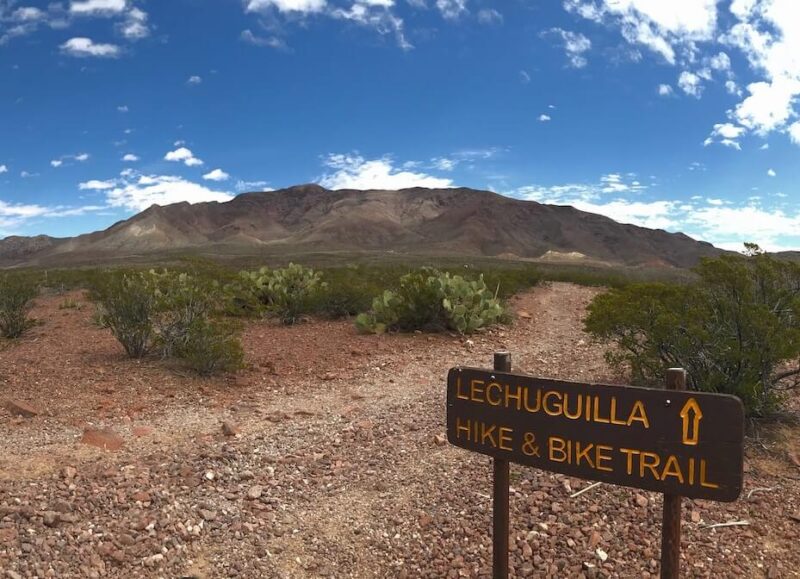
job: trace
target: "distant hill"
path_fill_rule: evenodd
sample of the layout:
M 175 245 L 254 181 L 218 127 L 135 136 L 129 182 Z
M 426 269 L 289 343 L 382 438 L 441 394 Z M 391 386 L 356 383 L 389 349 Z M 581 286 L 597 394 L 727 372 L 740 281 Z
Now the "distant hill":
M 42 236 L 30 238 L 13 237 L 0 241 L 0 266 L 25 265 L 72 265 L 105 262 L 133 257 L 144 258 L 174 251 L 232 254 L 247 252 L 266 254 L 342 251 L 390 252 L 414 255 L 440 255 L 491 256 L 521 259 L 583 259 L 630 265 L 689 267 L 701 257 L 720 254 L 721 250 L 682 234 L 618 223 L 606 217 L 571 208 L 509 198 L 491 192 L 468 189 L 435 189 L 415 188 L 396 191 L 328 190 L 316 185 L 303 185 L 276 191 L 245 193 L 226 203 L 180 203 L 162 207 L 156 205 L 105 230 L 72 238 L 58 239 Z

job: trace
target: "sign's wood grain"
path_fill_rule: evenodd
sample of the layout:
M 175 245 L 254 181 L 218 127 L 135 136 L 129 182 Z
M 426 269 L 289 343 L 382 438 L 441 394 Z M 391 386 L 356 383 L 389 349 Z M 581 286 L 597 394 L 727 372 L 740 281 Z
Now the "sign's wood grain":
M 688 497 L 733 502 L 741 493 L 743 476 L 744 413 L 740 400 L 733 396 L 695 392 L 671 391 L 625 386 L 565 382 L 475 368 L 453 368 L 448 375 L 447 402 L 447 439 L 456 446 L 506 460 L 572 476 Z

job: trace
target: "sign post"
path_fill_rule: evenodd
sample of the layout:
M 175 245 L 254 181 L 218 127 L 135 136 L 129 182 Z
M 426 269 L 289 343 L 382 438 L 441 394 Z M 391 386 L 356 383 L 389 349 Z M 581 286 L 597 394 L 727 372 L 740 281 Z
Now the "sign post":
M 494 460 L 493 545 L 494 578 L 506 579 L 508 572 L 509 507 L 508 502 L 509 462 L 513 462 L 571 476 L 659 492 L 665 494 L 662 536 L 662 578 L 672 579 L 679 576 L 681 496 L 726 502 L 738 499 L 743 483 L 744 412 L 741 401 L 734 396 L 685 391 L 685 370 L 672 368 L 667 375 L 667 389 L 566 382 L 510 373 L 510 356 L 504 352 L 495 354 L 495 370 L 457 367 L 449 371 L 447 389 L 447 437 L 452 445 L 491 456 Z
M 508 560 L 509 556 L 509 488 L 510 484 L 509 473 L 510 462 L 503 458 L 493 457 L 493 464 L 493 579 L 507 579 L 509 572 Z M 501 372 L 511 372 L 511 357 L 509 352 L 495 352 L 494 357 L 494 369 Z
M 680 495 L 670 494 L 665 494 L 663 504 L 661 563 L 661 579 L 678 579 L 680 567 L 680 548 L 682 499 Z M 682 437 L 687 444 L 696 445 L 699 441 L 699 421 L 702 416 L 696 402 L 693 397 L 694 405 L 690 402 L 681 409 L 680 415 L 682 422 Z M 671 368 L 667 370 L 666 391 L 685 391 L 686 377 L 686 371 L 681 368 Z

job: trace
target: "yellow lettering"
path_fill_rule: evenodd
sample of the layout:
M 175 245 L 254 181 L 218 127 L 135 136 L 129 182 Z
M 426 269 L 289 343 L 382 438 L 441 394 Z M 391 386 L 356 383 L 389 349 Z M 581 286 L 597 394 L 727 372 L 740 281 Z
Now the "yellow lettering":
M 564 439 L 557 437 L 550 437 L 548 442 L 549 452 L 549 457 L 551 461 L 560 462 L 565 462 L 569 463 L 569 457 L 566 451 L 567 444 Z M 559 453 L 557 457 L 556 453 Z
M 569 411 L 569 394 L 565 392 L 564 397 L 564 415 L 568 418 L 574 420 L 578 419 L 581 414 L 582 398 L 583 398 L 582 394 L 576 394 L 576 408 L 572 415 Z
M 492 447 L 498 447 L 493 437 L 493 434 L 496 428 L 496 425 L 491 425 L 489 428 L 484 422 L 482 425 L 481 444 L 486 444 L 486 439 L 488 438 Z
M 460 417 L 456 417 L 456 437 L 460 440 L 462 431 L 465 431 L 466 433 L 467 440 L 471 440 L 470 434 L 471 428 L 471 421 L 466 419 L 466 424 L 462 425 Z
M 486 399 L 490 405 L 495 406 L 499 406 L 502 402 L 500 394 L 494 399 L 490 396 L 492 389 L 496 387 L 496 389 L 502 394 L 502 386 L 496 382 L 492 382 L 487 386 L 486 391 Z
M 589 455 L 590 451 L 593 449 L 594 445 L 590 443 L 582 449 L 580 443 L 581 442 L 576 442 L 576 451 L 575 455 L 576 461 L 576 466 L 580 465 L 582 459 L 588 463 L 590 467 L 594 469 L 595 465 Z
M 610 422 L 608 418 L 604 418 L 600 417 L 599 413 L 600 405 L 600 400 L 598 396 L 595 396 L 594 404 L 595 404 L 594 408 L 594 412 L 593 421 L 601 423 L 608 423 Z
M 465 393 L 462 392 L 462 377 L 459 375 L 457 382 L 457 398 L 465 400 L 469 400 L 469 396 Z
M 614 470 L 609 466 L 604 466 L 600 463 L 603 461 L 610 461 L 613 457 L 609 454 L 602 454 L 606 452 L 610 453 L 613 449 L 612 447 L 604 445 L 596 445 L 596 453 L 595 457 L 596 461 L 596 466 L 597 470 L 611 472 Z
M 695 479 L 695 459 L 693 458 L 689 458 L 689 485 L 694 485 Z
M 478 395 L 482 396 L 484 393 L 483 387 L 485 383 L 483 381 L 472 379 L 470 386 L 470 400 L 474 402 L 483 402 L 484 398 Z
M 536 403 L 534 407 L 530 407 L 529 403 L 529 399 L 530 389 L 526 387 L 525 392 L 525 397 L 524 406 L 526 411 L 532 413 L 538 412 L 541 406 L 541 389 L 536 389 Z
M 677 457 L 670 455 L 666 461 L 661 476 L 661 480 L 665 480 L 669 476 L 673 476 L 678 479 L 680 484 L 684 484 L 684 478 Z
M 544 394 L 543 400 L 543 406 L 546 413 L 551 416 L 556 416 L 560 415 L 562 411 L 562 407 L 560 403 L 560 398 L 561 394 L 556 391 L 549 391 Z M 558 404 L 554 404 L 553 407 L 548 407 L 548 400 L 554 397 L 558 399 Z
M 712 489 L 720 488 L 718 484 L 710 482 L 706 480 L 706 462 L 703 458 L 700 461 L 700 480 L 701 486 L 708 488 L 714 488 Z
M 620 452 L 627 454 L 627 475 L 631 475 L 633 471 L 632 464 L 633 460 L 633 456 L 641 453 L 636 450 L 627 449 L 621 447 Z
M 522 389 L 520 386 L 516 386 L 516 394 L 512 395 L 511 392 L 511 385 L 507 385 L 505 392 L 505 407 L 508 408 L 509 406 L 509 400 L 513 399 L 516 400 L 516 409 L 520 411 L 521 405 L 523 391 L 522 393 Z
M 610 419 L 611 423 L 617 425 L 626 425 L 625 421 L 617 419 L 616 415 L 617 407 L 617 402 L 616 397 L 612 396 L 611 400 Z
M 513 449 L 511 445 L 512 439 L 510 435 L 513 431 L 513 429 L 505 427 L 501 427 L 499 430 L 499 448 L 508 451 L 512 451 Z
M 649 421 L 643 403 L 640 401 L 636 401 L 631 411 L 631 413 L 628 419 L 627 424 L 629 426 L 634 422 L 641 422 L 645 428 L 649 428 Z
M 660 481 L 660 477 L 656 469 L 660 463 L 660 458 L 657 454 L 649 452 L 642 452 L 640 456 L 639 470 L 640 474 L 640 478 L 644 478 L 645 469 L 649 469 L 655 479 Z

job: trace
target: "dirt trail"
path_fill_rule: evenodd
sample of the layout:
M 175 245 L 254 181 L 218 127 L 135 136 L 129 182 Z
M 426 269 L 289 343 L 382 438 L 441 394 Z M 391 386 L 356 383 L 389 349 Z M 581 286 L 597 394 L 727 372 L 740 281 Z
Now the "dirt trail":
M 513 299 L 519 316 L 514 325 L 469 336 L 358 336 L 348 322 L 317 322 L 288 328 L 262 322 L 249 325 L 244 340 L 249 368 L 234 378 L 199 380 L 166 363 L 126 361 L 111 336 L 91 325 L 91 308 L 60 310 L 61 297 L 42 299 L 34 313 L 43 323 L 25 340 L 0 352 L 0 400 L 21 397 L 44 411 L 33 419 L 14 419 L 0 411 L 0 570 L 24 577 L 490 577 L 490 467 L 488 459 L 436 442 L 444 432 L 444 375 L 454 365 L 488 365 L 495 350 L 510 349 L 516 370 L 562 379 L 616 381 L 602 359 L 602 350 L 580 331 L 586 306 L 598 290 L 554 283 Z M 517 577 L 606 577 L 657 576 L 660 496 L 603 485 L 572 500 L 568 495 L 589 483 L 525 468 L 512 468 L 512 566 Z M 799 523 L 791 517 L 800 512 L 799 470 L 786 457 L 797 445 L 797 434 L 787 429 L 765 446 L 748 449 L 748 473 L 743 500 L 729 506 L 686 500 L 684 546 L 686 577 L 793 577 L 800 565 L 794 542 Z M 122 451 L 110 454 L 75 442 L 86 424 L 110 426 L 126 439 Z M 749 526 L 708 530 L 704 524 L 747 519 Z M 224 437 L 219 426 L 225 419 L 239 428 L 237 437 Z

